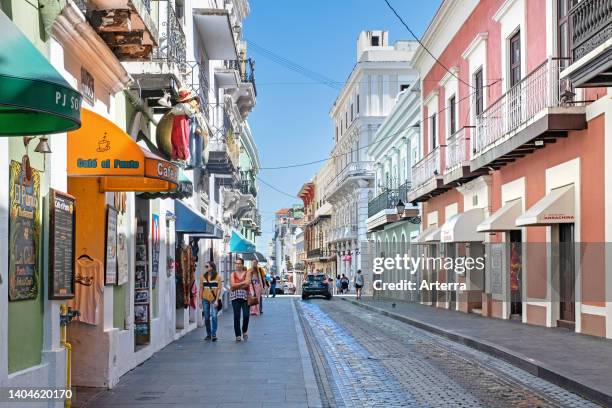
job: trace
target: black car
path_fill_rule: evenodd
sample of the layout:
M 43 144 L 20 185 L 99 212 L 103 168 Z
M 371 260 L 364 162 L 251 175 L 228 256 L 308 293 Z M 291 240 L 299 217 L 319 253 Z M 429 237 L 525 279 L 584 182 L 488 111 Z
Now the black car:
M 317 275 L 308 275 L 302 285 L 302 299 L 306 299 L 311 296 L 322 296 L 329 300 L 332 298 L 332 289 L 330 285 L 326 276 L 322 274 Z

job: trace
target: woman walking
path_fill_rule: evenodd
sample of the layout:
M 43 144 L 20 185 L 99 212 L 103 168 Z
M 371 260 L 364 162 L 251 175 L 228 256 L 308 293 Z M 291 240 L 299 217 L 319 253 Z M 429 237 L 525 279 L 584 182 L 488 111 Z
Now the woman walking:
M 235 271 L 231 273 L 230 282 L 230 297 L 232 305 L 234 317 L 234 328 L 236 339 L 236 341 L 247 340 L 248 336 L 247 332 L 249 323 L 249 307 L 247 301 L 249 287 L 251 286 L 251 273 L 244 268 L 244 260 L 238 257 L 235 263 Z M 242 312 L 242 324 L 241 326 L 240 317 Z
M 263 284 L 260 270 L 258 266 L 257 261 L 253 261 L 253 265 L 249 272 L 250 272 L 251 276 L 252 288 L 253 293 L 250 294 L 260 300 L 257 304 L 250 307 L 250 315 L 261 315 Z
M 204 266 L 205 271 L 201 279 L 201 297 L 203 306 L 206 332 L 207 333 L 205 340 L 217 341 L 217 317 L 220 306 L 221 278 L 217 271 L 216 264 L 213 262 L 207 262 Z

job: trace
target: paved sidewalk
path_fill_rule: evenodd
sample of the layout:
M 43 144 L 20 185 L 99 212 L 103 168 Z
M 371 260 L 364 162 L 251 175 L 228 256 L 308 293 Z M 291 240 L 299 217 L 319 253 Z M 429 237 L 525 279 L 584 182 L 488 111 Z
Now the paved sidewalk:
M 319 396 L 309 357 L 291 298 L 278 297 L 274 299 L 265 299 L 264 315 L 251 317 L 248 342 L 235 342 L 231 308 L 219 318 L 219 341 L 215 343 L 204 341 L 205 330 L 199 329 L 172 343 L 141 365 L 124 376 L 116 387 L 100 394 L 88 403 L 87 407 L 209 407 L 307 407 L 320 406 Z
M 395 301 L 395 307 L 391 307 L 394 301 L 376 300 L 365 298 L 363 300 L 343 299 L 349 302 L 407 323 L 496 356 L 524 369 L 529 372 L 605 406 L 612 406 L 612 341 L 574 333 L 564 329 L 538 327 L 517 322 L 483 317 L 476 315 L 435 308 L 430 306 Z

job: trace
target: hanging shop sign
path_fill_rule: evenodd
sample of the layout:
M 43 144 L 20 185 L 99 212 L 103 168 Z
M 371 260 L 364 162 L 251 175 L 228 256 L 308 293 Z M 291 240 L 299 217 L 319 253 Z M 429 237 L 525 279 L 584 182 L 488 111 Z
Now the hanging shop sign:
M 33 299 L 37 297 L 38 293 L 39 267 L 38 256 L 41 229 L 40 220 L 40 173 L 36 170 L 27 171 L 20 162 L 12 161 L 10 166 L 9 183 L 10 193 L 9 236 L 9 301 Z
M 152 218 L 151 228 L 152 228 L 151 234 L 152 250 L 152 262 L 151 266 L 152 274 L 152 288 L 155 288 L 156 286 L 159 275 L 159 265 L 160 243 L 160 238 L 159 215 L 153 213 Z
M 105 240 L 106 244 L 105 257 L 105 285 L 116 285 L 118 280 L 117 277 L 117 225 L 118 213 L 116 209 L 110 205 L 107 206 L 106 229 L 106 235 Z
M 76 200 L 73 196 L 51 189 L 49 195 L 49 299 L 72 299 L 75 295 L 75 225 L 76 219 L 75 204 Z
M 81 69 L 81 80 L 80 89 L 84 98 L 93 105 L 95 102 L 95 95 L 94 78 L 83 66 Z

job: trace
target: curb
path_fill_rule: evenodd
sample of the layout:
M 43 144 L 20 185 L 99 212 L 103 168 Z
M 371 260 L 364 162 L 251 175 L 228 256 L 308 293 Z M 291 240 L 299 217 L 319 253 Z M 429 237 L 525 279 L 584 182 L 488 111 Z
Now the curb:
M 317 382 L 312 364 L 311 358 L 301 324 L 299 320 L 297 309 L 295 303 L 295 299 L 290 301 L 293 312 L 293 315 L 296 332 L 301 364 L 304 377 L 307 400 L 308 407 L 319 408 L 323 406 L 322 403 Z
M 507 362 L 526 371 L 535 376 L 546 380 L 569 391 L 579 395 L 596 403 L 606 406 L 612 406 L 612 395 L 604 393 L 566 375 L 553 370 L 544 363 L 530 358 L 522 354 L 514 352 L 506 348 L 486 341 L 449 331 L 434 325 L 410 318 L 405 316 L 372 306 L 358 302 L 356 300 L 341 298 L 342 300 L 363 308 L 380 314 L 435 334 L 450 340 L 478 350 Z

